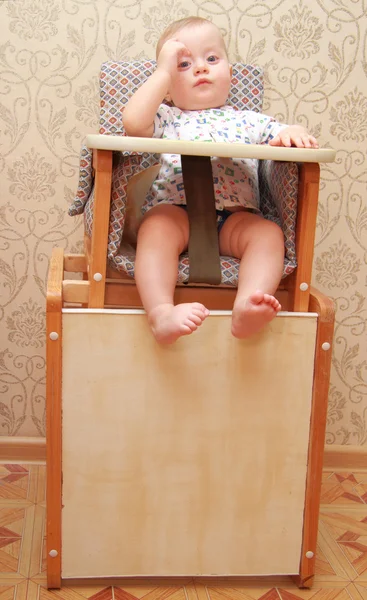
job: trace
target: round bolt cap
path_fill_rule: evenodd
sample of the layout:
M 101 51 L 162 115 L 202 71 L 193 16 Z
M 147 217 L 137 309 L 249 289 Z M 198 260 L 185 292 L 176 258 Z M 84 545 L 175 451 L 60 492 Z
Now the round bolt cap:
M 331 346 L 329 342 L 325 342 L 322 344 L 322 348 L 325 352 L 326 351 L 330 350 Z
M 306 558 L 311 559 L 314 557 L 314 553 L 311 551 L 307 551 L 306 554 Z
M 56 332 L 51 332 L 49 336 L 52 341 L 56 341 L 59 337 L 58 333 Z
M 57 550 L 54 550 L 54 549 L 49 552 L 50 557 L 52 557 L 53 558 L 58 556 L 58 554 Z
M 101 281 L 102 279 L 102 274 L 97 272 L 93 275 L 93 279 L 97 282 Z
M 304 282 L 300 284 L 300 290 L 302 291 L 306 291 L 308 288 L 309 287 L 307 283 L 305 282 Z

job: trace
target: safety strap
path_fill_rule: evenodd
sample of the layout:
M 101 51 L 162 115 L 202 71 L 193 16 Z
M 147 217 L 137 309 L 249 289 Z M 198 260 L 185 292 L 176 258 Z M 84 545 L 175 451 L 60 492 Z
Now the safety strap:
M 190 266 L 189 271 L 189 283 L 203 283 L 217 285 L 221 283 L 221 273 L 219 247 L 212 169 L 210 157 L 182 155 L 181 160 L 183 177 L 190 228 L 188 249 Z

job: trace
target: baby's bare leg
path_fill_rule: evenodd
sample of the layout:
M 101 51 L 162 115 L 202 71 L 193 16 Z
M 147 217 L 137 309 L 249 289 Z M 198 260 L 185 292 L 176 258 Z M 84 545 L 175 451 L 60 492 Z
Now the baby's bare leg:
M 187 214 L 183 209 L 173 205 L 163 204 L 155 207 L 146 213 L 138 231 L 137 250 L 135 268 L 135 278 L 140 297 L 148 316 L 148 321 L 155 337 L 159 343 L 172 343 L 182 336 L 190 334 L 198 328 L 210 312 L 200 303 L 193 303 L 181 304 L 174 306 L 173 296 L 177 280 L 178 266 L 178 257 L 187 248 L 189 233 L 189 226 Z
M 238 290 L 233 309 L 232 322 L 232 332 L 235 337 L 246 338 L 261 330 L 265 324 L 273 319 L 281 308 L 279 303 L 273 295 L 278 287 L 283 272 L 284 254 L 284 237 L 282 231 L 278 225 L 250 212 L 236 212 L 227 219 L 220 233 L 220 252 L 224 255 L 229 255 L 241 259 L 239 274 Z

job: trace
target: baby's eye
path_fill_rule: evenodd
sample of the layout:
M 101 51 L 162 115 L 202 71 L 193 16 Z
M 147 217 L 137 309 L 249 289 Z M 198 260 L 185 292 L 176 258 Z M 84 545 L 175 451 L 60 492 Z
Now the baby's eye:
M 208 62 L 215 62 L 217 61 L 217 57 L 214 55 L 210 55 L 207 59 Z
M 190 62 L 186 60 L 185 61 L 181 61 L 178 65 L 179 68 L 186 68 L 190 66 Z

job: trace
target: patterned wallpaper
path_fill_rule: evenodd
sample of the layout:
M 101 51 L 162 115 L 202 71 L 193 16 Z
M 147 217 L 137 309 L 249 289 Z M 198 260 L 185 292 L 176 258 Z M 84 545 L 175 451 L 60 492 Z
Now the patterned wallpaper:
M 160 32 L 172 20 L 192 14 L 208 17 L 221 27 L 228 45 L 230 58 L 262 65 L 266 73 L 265 111 L 284 122 L 305 124 L 318 138 L 321 145 L 337 148 L 337 162 L 322 168 L 322 185 L 314 266 L 313 283 L 334 299 L 337 311 L 327 434 L 328 444 L 367 444 L 367 338 L 366 334 L 367 236 L 366 182 L 367 178 L 367 10 L 364 0 L 316 0 L 312 3 L 300 0 L 141 0 L 0 0 L 0 329 L 0 434 L 41 436 L 45 435 L 45 289 L 49 256 L 54 246 L 61 246 L 68 252 L 82 252 L 82 221 L 67 216 L 67 209 L 77 185 L 79 146 L 85 133 L 97 131 L 98 111 L 98 74 L 100 63 L 107 59 L 137 59 L 154 56 L 154 48 Z

